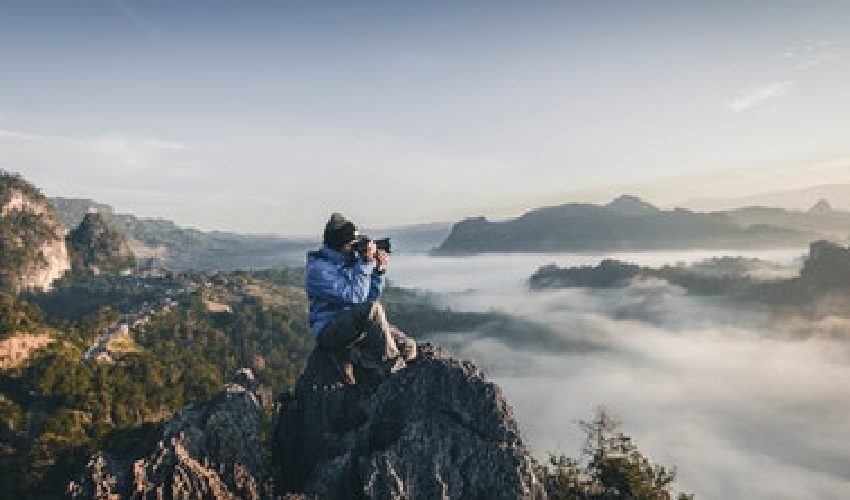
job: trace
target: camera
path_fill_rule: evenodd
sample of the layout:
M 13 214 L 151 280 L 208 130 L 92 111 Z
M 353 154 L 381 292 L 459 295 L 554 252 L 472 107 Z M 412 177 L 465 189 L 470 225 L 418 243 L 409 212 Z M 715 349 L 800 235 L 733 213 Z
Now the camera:
M 359 239 L 354 244 L 353 249 L 362 256 L 365 254 L 366 248 L 370 241 L 374 241 L 375 244 L 378 250 L 382 250 L 387 253 L 391 253 L 391 243 L 390 238 L 386 238 L 373 240 L 368 236 L 362 234 Z

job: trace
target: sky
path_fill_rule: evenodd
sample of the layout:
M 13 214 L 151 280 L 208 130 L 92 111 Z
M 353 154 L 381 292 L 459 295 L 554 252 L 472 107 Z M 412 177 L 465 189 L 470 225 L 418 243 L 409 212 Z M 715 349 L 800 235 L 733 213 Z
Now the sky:
M 509 216 L 543 204 L 598 201 L 626 190 L 660 204 L 721 197 L 740 197 L 819 184 L 850 183 L 850 67 L 846 60 L 850 35 L 850 3 L 821 1 L 614 2 L 390 1 L 160 1 L 156 0 L 0 1 L 0 168 L 21 173 L 51 196 L 88 197 L 138 215 L 162 217 L 199 228 L 306 236 L 319 234 L 329 213 L 338 209 L 368 228 L 451 220 L 474 215 Z

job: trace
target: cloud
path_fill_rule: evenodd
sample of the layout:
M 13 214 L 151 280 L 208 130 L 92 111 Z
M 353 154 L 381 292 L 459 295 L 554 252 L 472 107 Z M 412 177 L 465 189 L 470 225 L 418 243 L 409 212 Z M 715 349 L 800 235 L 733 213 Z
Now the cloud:
M 79 137 L 38 134 L 8 129 L 0 128 L 0 139 L 8 139 L 1 144 L 7 148 L 15 146 L 12 141 L 36 143 L 38 148 L 62 149 L 83 154 L 85 153 L 103 155 L 113 161 L 117 161 L 119 165 L 132 165 L 137 166 L 144 163 L 144 158 L 160 152 L 186 150 L 187 146 L 179 142 L 135 135 L 118 134 L 112 133 L 89 137 Z
M 118 134 L 110 134 L 77 142 L 78 146 L 96 153 L 117 159 L 125 166 L 140 168 L 147 168 L 163 153 L 174 151 L 179 151 L 187 149 L 185 145 L 178 142 L 152 138 L 123 136 Z
M 0 129 L 0 138 L 13 139 L 17 140 L 30 141 L 37 140 L 42 137 L 35 135 L 7 129 Z
M 748 90 L 729 102 L 729 108 L 736 112 L 740 112 L 765 105 L 766 103 L 770 101 L 786 95 L 790 92 L 794 84 L 792 80 L 779 81 L 757 88 Z
M 0 127 L 0 169 L 19 172 L 50 195 L 94 197 L 104 196 L 97 201 L 108 203 L 137 203 L 146 200 L 150 204 L 161 204 L 169 193 L 185 189 L 188 181 L 201 186 L 204 181 L 203 170 L 194 157 L 197 152 L 184 143 L 173 140 L 134 134 L 111 133 L 83 136 L 44 134 Z M 194 193 L 183 193 L 184 198 L 191 197 Z M 148 192 L 143 197 L 139 192 Z
M 835 48 L 837 44 L 833 41 L 821 40 L 790 47 L 780 53 L 779 57 L 787 62 L 783 71 L 786 75 L 802 74 L 840 56 Z M 759 107 L 764 105 L 768 102 L 788 94 L 795 85 L 795 81 L 791 79 L 784 79 L 756 88 L 752 88 L 741 92 L 739 96 L 729 102 L 728 106 L 732 111 L 740 112 Z
M 797 317 L 791 325 L 771 314 L 738 312 L 716 301 L 691 297 L 663 283 L 638 283 L 626 289 L 589 291 L 571 289 L 529 293 L 522 286 L 521 277 L 529 275 L 529 268 L 553 260 L 576 265 L 587 256 L 518 254 L 457 258 L 398 257 L 393 266 L 397 285 L 442 290 L 445 304 L 463 310 L 499 309 L 544 326 L 525 330 L 521 320 L 473 332 L 440 335 L 437 339 L 451 354 L 472 360 L 502 387 L 515 410 L 530 448 L 542 459 L 550 450 L 578 457 L 582 442 L 581 432 L 569 422 L 589 416 L 595 404 L 605 404 L 623 419 L 623 431 L 632 436 L 640 449 L 657 462 L 678 468 L 678 488 L 708 500 L 728 498 L 777 499 L 830 499 L 850 490 L 850 477 L 846 466 L 850 457 L 845 445 L 850 426 L 845 416 L 850 409 L 850 345 L 847 341 L 847 322 L 834 319 L 813 323 Z M 660 258 L 667 262 L 694 260 L 692 252 L 639 257 L 644 261 Z M 806 338 L 794 335 L 801 325 L 811 330 Z
M 801 72 L 806 71 L 821 65 L 826 62 L 840 57 L 835 48 L 838 44 L 834 41 L 824 40 L 803 44 L 796 47 L 789 48 L 781 54 L 782 58 L 792 62 L 792 70 Z

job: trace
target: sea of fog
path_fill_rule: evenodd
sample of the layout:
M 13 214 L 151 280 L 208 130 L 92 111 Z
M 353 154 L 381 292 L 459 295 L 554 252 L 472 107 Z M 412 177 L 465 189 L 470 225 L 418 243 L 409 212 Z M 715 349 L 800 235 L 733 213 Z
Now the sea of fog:
M 748 499 L 850 499 L 850 340 L 814 336 L 802 339 L 782 331 L 767 313 L 736 311 L 711 299 L 693 298 L 662 282 L 648 282 L 617 290 L 564 290 L 529 292 L 524 282 L 541 264 L 594 265 L 606 256 L 649 266 L 694 262 L 715 256 L 733 255 L 755 257 L 791 266 L 798 265 L 806 249 L 750 252 L 697 251 L 600 254 L 496 254 L 468 257 L 393 256 L 390 277 L 396 285 L 435 292 L 437 300 L 460 311 L 503 311 L 545 325 L 544 333 L 516 327 L 434 336 L 451 354 L 473 360 L 502 388 L 515 409 L 531 450 L 541 459 L 551 452 L 578 456 L 584 440 L 575 420 L 589 418 L 594 408 L 603 403 L 621 419 L 623 431 L 632 436 L 639 448 L 654 461 L 678 468 L 677 488 L 705 500 Z

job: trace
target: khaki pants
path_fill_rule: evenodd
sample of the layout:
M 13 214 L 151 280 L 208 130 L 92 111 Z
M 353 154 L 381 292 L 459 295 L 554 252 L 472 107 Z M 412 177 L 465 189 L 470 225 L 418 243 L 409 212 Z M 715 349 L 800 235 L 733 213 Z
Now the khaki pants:
M 320 333 L 318 337 L 318 344 L 320 348 L 334 351 L 358 348 L 367 362 L 373 362 L 379 365 L 384 361 L 397 359 L 400 355 L 406 362 L 416 358 L 416 342 L 396 327 L 388 322 L 383 306 L 379 302 L 359 304 L 337 315 Z

